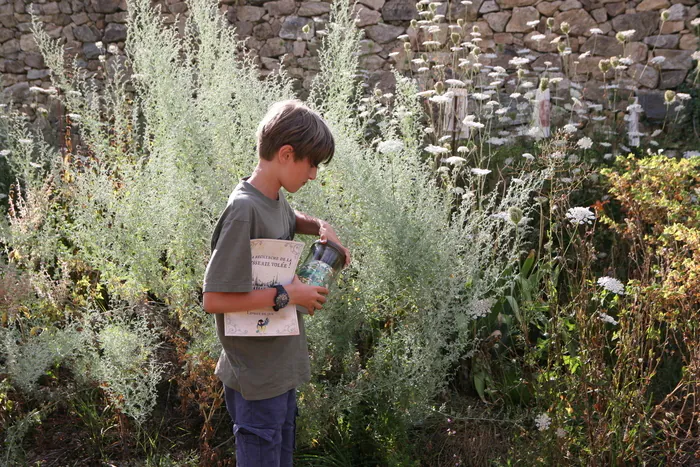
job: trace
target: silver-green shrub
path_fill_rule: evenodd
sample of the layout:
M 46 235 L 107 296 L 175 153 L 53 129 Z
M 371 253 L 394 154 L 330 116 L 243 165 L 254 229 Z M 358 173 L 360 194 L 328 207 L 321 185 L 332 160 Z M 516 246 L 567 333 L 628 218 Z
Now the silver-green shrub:
M 101 382 L 112 402 L 124 413 L 138 422 L 144 422 L 158 401 L 156 388 L 165 365 L 157 361 L 156 351 L 158 346 L 158 332 L 149 326 L 146 320 L 142 318 L 130 319 L 118 318 L 109 322 L 96 331 L 96 336 L 99 347 L 99 357 L 94 363 L 92 370 L 97 380 Z
M 527 223 L 518 226 L 502 215 L 514 206 L 528 213 L 531 193 L 542 185 L 542 176 L 537 173 L 523 173 L 513 182 L 487 189 L 480 171 L 473 173 L 463 160 L 440 161 L 437 172 L 432 159 L 423 154 L 421 110 L 416 82 L 398 76 L 395 97 L 361 98 L 353 87 L 359 37 L 342 2 L 336 2 L 325 48 L 333 51 L 332 67 L 321 67 L 312 95 L 334 130 L 337 155 L 329 167 L 320 172 L 319 181 L 294 196 L 296 205 L 336 224 L 353 251 L 354 265 L 341 282 L 341 290 L 308 325 L 316 375 L 326 375 L 341 367 L 344 372 L 335 385 L 325 388 L 328 407 L 339 414 L 362 403 L 391 408 L 398 419 L 417 422 L 429 411 L 436 397 L 449 381 L 453 366 L 474 345 L 472 321 L 489 312 L 489 302 L 509 280 L 503 273 L 519 255 Z M 382 141 L 368 144 L 364 138 L 367 121 L 357 108 L 371 108 L 379 122 Z M 358 335 L 373 342 L 366 355 L 359 355 Z
M 354 26 L 347 2 L 336 2 L 309 103 L 323 114 L 336 136 L 336 158 L 319 173 L 319 180 L 290 198 L 296 207 L 333 223 L 353 253 L 354 262 L 323 312 L 308 320 L 315 379 L 301 396 L 309 420 L 323 421 L 369 404 L 403 422 L 419 422 L 449 381 L 455 364 L 475 346 L 475 319 L 490 312 L 490 303 L 508 283 L 507 267 L 519 258 L 528 219 L 516 225 L 507 214 L 516 207 L 527 217 L 531 193 L 542 184 L 541 174 L 524 172 L 508 182 L 495 180 L 485 167 L 469 167 L 464 159 L 441 154 L 442 149 L 424 146 L 423 117 L 416 82 L 398 76 L 395 96 L 362 97 L 357 75 L 357 52 L 361 35 Z M 211 230 L 238 178 L 249 173 L 255 164 L 254 132 L 270 103 L 292 96 L 290 80 L 284 74 L 263 80 L 212 2 L 191 0 L 184 38 L 165 25 L 147 0 L 134 0 L 130 5 L 127 56 L 105 54 L 106 83 L 102 87 L 74 62 L 72 73 L 65 73 L 63 51 L 36 25 L 38 43 L 53 74 L 53 82 L 74 123 L 81 142 L 70 154 L 48 153 L 40 168 L 29 164 L 44 151 L 17 152 L 18 130 L 9 135 L 13 151 L 8 157 L 22 176 L 22 194 L 15 197 L 17 205 L 37 206 L 10 217 L 10 226 L 2 231 L 2 242 L 14 255 L 34 255 L 27 268 L 51 264 L 70 270 L 78 263 L 99 272 L 99 281 L 114 300 L 135 304 L 148 293 L 167 304 L 194 338 L 193 347 L 211 341 L 213 325 L 198 305 L 197 294 L 208 256 Z M 142 421 L 152 407 L 161 369 L 154 359 L 158 336 L 149 317 L 127 305 L 110 311 L 110 320 L 83 328 L 97 341 L 94 357 L 81 360 L 125 413 Z M 367 141 L 365 135 L 374 123 L 381 129 L 382 140 Z M 43 249 L 33 250 L 41 240 L 49 241 Z M 324 433 L 327 426 L 306 430 Z

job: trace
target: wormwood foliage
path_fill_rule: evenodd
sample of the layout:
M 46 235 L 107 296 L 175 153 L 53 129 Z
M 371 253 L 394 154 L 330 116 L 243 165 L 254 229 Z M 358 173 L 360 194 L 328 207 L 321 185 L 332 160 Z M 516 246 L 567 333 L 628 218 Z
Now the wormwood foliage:
M 383 140 L 401 142 L 385 153 L 363 139 L 368 121 L 356 113 L 348 120 L 348 109 L 361 105 L 349 79 L 353 76 L 358 36 L 346 32 L 354 30 L 341 2 L 334 7 L 335 22 L 325 46 L 335 54 L 333 71 L 322 67 L 311 95 L 326 97 L 320 107 L 335 131 L 338 157 L 320 174 L 318 182 L 296 195 L 295 202 L 314 213 L 325 217 L 340 227 L 353 252 L 354 266 L 342 279 L 339 293 L 309 325 L 315 373 L 320 376 L 305 397 L 331 396 L 307 402 L 326 405 L 331 413 L 358 414 L 367 409 L 379 416 L 369 424 L 370 436 L 390 450 L 406 452 L 392 437 L 397 423 L 418 422 L 430 411 L 435 397 L 446 386 L 456 362 L 474 343 L 470 325 L 485 299 L 497 295 L 507 281 L 502 273 L 519 254 L 526 227 L 520 227 L 498 215 L 513 206 L 529 212 L 529 194 L 541 184 L 542 178 L 537 172 L 520 174 L 519 184 L 513 183 L 490 190 L 484 188 L 483 179 L 460 166 L 436 173 L 431 162 L 422 158 L 422 114 L 415 81 L 399 77 L 394 100 L 380 124 Z M 349 81 L 345 84 L 325 84 L 342 78 Z
M 284 73 L 260 81 L 255 66 L 211 1 L 191 0 L 183 37 L 165 25 L 147 0 L 130 2 L 126 56 L 106 54 L 102 86 L 75 62 L 66 71 L 64 51 L 35 22 L 35 35 L 52 73 L 53 84 L 72 121 L 75 135 L 64 152 L 50 147 L 15 114 L 5 120 L 10 164 L 19 177 L 11 196 L 11 207 L 1 240 L 10 261 L 29 276 L 40 297 L 22 312 L 9 315 L 5 331 L 7 355 L 32 357 L 29 348 L 50 349 L 24 381 L 6 360 L 11 383 L 24 392 L 37 385 L 37 375 L 56 362 L 70 368 L 85 368 L 123 412 L 142 422 L 157 402 L 155 389 L 164 366 L 153 358 L 163 338 L 162 320 L 172 320 L 188 332 L 191 350 L 216 355 L 219 350 L 212 342 L 213 326 L 200 307 L 198 291 L 208 257 L 210 232 L 238 178 L 249 173 L 255 163 L 254 128 L 272 102 L 292 96 L 290 81 Z M 522 172 L 515 182 L 498 182 L 459 163 L 439 169 L 422 157 L 422 112 L 414 80 L 399 77 L 396 93 L 379 124 L 385 144 L 364 139 L 369 123 L 357 110 L 362 98 L 356 76 L 360 34 L 355 28 L 347 2 L 335 2 L 309 104 L 323 114 L 335 134 L 337 156 L 312 184 L 290 198 L 296 207 L 332 222 L 353 252 L 354 261 L 323 311 L 307 321 L 315 378 L 301 393 L 303 440 L 326 436 L 337 425 L 359 440 L 374 440 L 382 462 L 400 463 L 409 426 L 423 419 L 451 377 L 457 362 L 475 346 L 473 320 L 489 311 L 490 302 L 510 283 L 509 266 L 518 259 L 528 226 L 503 216 L 511 208 L 528 215 L 531 194 L 543 183 L 539 171 Z M 65 346 L 42 345 L 70 329 Z M 89 341 L 83 358 L 61 358 Z M 43 331 L 34 334 L 24 331 L 31 320 Z M 142 306 L 152 300 L 161 307 Z

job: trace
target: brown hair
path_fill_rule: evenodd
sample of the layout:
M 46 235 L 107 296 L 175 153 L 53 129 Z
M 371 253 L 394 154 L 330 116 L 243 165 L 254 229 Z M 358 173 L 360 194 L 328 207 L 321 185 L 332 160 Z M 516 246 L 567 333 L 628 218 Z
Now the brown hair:
M 258 127 L 257 138 L 258 156 L 262 159 L 271 160 L 280 148 L 285 145 L 290 145 L 294 150 L 294 157 L 296 161 L 308 158 L 313 165 L 317 166 L 322 163 L 329 163 L 334 155 L 335 145 L 331 132 L 324 120 L 300 101 L 293 99 L 278 102 L 272 105 Z

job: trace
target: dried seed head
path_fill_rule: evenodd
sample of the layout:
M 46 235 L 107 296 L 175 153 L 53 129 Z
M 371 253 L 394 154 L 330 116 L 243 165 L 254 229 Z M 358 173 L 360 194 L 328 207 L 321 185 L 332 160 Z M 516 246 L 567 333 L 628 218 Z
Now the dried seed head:
M 442 94 L 444 91 L 445 87 L 443 82 L 441 81 L 437 81 L 434 86 L 435 91 L 439 94 Z
M 664 101 L 668 104 L 672 103 L 675 99 L 676 94 L 675 93 L 673 90 L 666 90 L 664 94 Z
M 567 35 L 570 31 L 570 24 L 567 22 L 562 22 L 560 25 L 561 32 Z
M 512 223 L 517 225 L 522 219 L 523 217 L 523 211 L 519 208 L 515 206 L 511 206 L 508 210 L 508 215 Z

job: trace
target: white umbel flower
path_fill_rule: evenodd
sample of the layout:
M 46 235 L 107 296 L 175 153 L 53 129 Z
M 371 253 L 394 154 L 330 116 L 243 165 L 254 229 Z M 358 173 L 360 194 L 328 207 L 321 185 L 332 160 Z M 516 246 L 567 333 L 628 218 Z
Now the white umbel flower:
M 607 276 L 605 276 L 598 279 L 597 284 L 602 287 L 606 290 L 619 295 L 624 295 L 625 289 L 624 284 L 620 281 L 618 279 Z
M 449 164 L 454 165 L 460 164 L 466 162 L 466 159 L 463 158 L 458 156 L 452 156 L 446 159 L 443 161 Z
M 632 29 L 631 30 L 627 30 L 618 32 L 619 35 L 625 39 L 628 39 L 632 37 L 636 32 L 636 30 Z
M 446 147 L 432 145 L 428 145 L 424 150 L 428 152 L 435 155 L 449 153 L 449 151 Z
M 452 94 L 448 93 L 446 93 L 446 94 L 433 96 L 429 98 L 429 101 L 439 104 L 446 104 L 452 101 Z
M 577 146 L 578 146 L 583 149 L 589 149 L 592 147 L 593 143 L 592 139 L 588 137 L 583 137 L 577 141 Z
M 535 423 L 539 431 L 544 431 L 548 429 L 550 427 L 551 423 L 551 418 L 548 414 L 544 413 L 541 414 L 535 418 Z
M 563 128 L 564 132 L 571 134 L 576 132 L 577 130 L 577 129 L 576 125 L 572 124 L 565 124 Z
M 428 91 L 423 91 L 416 94 L 417 97 L 429 97 L 437 93 L 436 92 L 435 90 L 426 90 Z
M 465 86 L 465 84 L 463 81 L 456 79 L 448 79 L 444 81 L 448 86 L 459 87 Z
M 484 176 L 490 174 L 492 171 L 490 169 L 472 168 L 470 172 L 478 176 Z
M 462 123 L 467 127 L 481 129 L 485 127 L 484 123 L 477 122 L 473 119 L 476 117 L 472 115 L 468 115 L 463 119 Z
M 491 306 L 493 305 L 493 299 L 481 299 L 472 301 L 468 309 L 468 313 L 474 318 L 479 318 L 488 315 L 491 310 Z
M 377 147 L 378 152 L 385 154 L 392 153 L 396 153 L 402 150 L 404 146 L 403 142 L 399 140 L 387 140 L 379 143 Z
M 602 312 L 598 312 L 598 318 L 602 321 L 608 323 L 612 325 L 617 325 L 618 321 L 614 319 L 614 318 L 607 314 Z
M 566 216 L 572 223 L 580 225 L 585 224 L 591 224 L 596 218 L 595 214 L 588 208 L 584 207 L 574 207 L 567 210 Z

